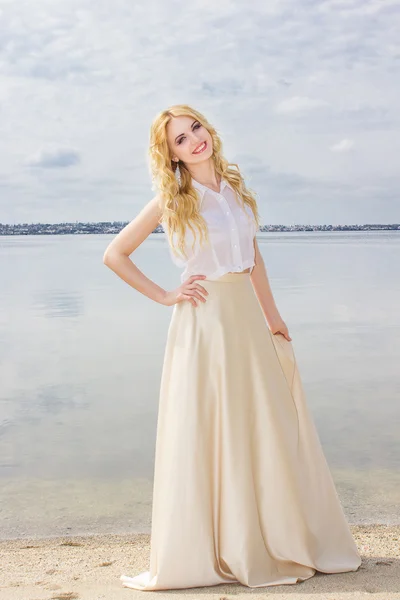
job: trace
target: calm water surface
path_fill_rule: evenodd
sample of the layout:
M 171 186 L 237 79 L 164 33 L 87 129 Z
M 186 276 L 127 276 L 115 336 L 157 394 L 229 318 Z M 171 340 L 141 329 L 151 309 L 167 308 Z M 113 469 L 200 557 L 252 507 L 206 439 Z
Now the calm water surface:
M 159 385 L 167 331 L 172 309 L 155 303 L 127 285 L 102 263 L 102 254 L 114 235 L 0 237 L 1 286 L 0 295 L 0 534 L 2 538 L 92 533 L 150 531 L 152 485 Z M 350 523 L 400 523 L 400 276 L 400 232 L 259 233 L 258 240 L 278 307 L 288 326 L 307 397 L 347 517 Z M 171 263 L 164 234 L 152 234 L 131 257 L 145 274 L 167 290 L 179 286 L 180 271 Z

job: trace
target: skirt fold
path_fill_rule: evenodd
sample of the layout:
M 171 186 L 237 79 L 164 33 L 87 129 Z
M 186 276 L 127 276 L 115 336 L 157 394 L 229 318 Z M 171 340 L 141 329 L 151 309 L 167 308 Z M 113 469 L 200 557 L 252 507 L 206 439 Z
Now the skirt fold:
M 361 559 L 347 523 L 304 393 L 292 344 L 280 334 L 271 334 L 254 291 L 249 273 L 224 275 L 216 280 L 204 280 L 200 283 L 210 292 L 205 303 L 200 302 L 196 308 L 187 301 L 174 305 L 168 332 L 161 380 L 157 429 L 153 491 L 150 563 L 149 571 L 133 576 L 121 575 L 123 586 L 145 591 L 188 588 L 239 582 L 249 587 L 260 587 L 295 583 L 313 576 L 317 570 L 326 573 L 354 571 L 361 565 Z

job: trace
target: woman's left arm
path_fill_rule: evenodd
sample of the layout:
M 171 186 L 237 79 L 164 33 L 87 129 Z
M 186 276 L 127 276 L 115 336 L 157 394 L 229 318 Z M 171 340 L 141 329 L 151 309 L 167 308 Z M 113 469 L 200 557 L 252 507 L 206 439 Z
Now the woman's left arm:
M 256 238 L 254 236 L 255 259 L 255 263 L 250 276 L 252 284 L 272 334 L 281 333 L 289 341 L 293 340 L 292 339 L 289 334 L 287 326 L 280 315 L 274 299 L 268 278 L 264 261 L 260 252 Z

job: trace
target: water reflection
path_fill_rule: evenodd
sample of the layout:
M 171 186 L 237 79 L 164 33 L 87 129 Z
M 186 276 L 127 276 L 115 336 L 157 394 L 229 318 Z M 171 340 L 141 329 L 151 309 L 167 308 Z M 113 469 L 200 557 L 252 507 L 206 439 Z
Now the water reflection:
M 42 314 L 45 318 L 79 317 L 83 315 L 84 311 L 84 305 L 82 293 L 73 293 L 62 290 L 49 290 L 48 292 L 42 293 L 34 298 L 32 304 L 32 311 L 37 314 Z
M 2 276 L 0 326 L 0 501 L 2 508 L 2 537 L 21 533 L 50 535 L 61 531 L 85 532 L 149 530 L 158 396 L 164 348 L 172 308 L 154 303 L 125 284 L 102 264 L 102 255 L 112 236 L 27 236 L 1 239 Z M 393 275 L 399 262 L 400 236 L 395 233 L 337 233 L 260 234 L 258 239 L 278 306 L 289 327 L 309 403 L 347 515 L 352 522 L 400 522 L 400 455 L 399 422 L 400 282 Z M 146 275 L 168 290 L 180 284 L 180 271 L 171 264 L 163 235 L 152 235 L 131 257 Z

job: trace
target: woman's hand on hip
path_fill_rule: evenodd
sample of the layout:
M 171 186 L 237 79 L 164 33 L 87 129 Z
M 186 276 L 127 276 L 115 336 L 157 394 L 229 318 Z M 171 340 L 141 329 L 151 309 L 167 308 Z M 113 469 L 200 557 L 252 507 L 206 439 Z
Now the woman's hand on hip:
M 205 279 L 206 275 L 192 275 L 177 288 L 171 291 L 167 291 L 164 297 L 163 305 L 170 306 L 185 301 L 189 301 L 192 305 L 196 307 L 198 306 L 197 299 L 205 303 L 206 300 L 201 293 L 208 295 L 207 289 L 195 282 L 198 279 Z

